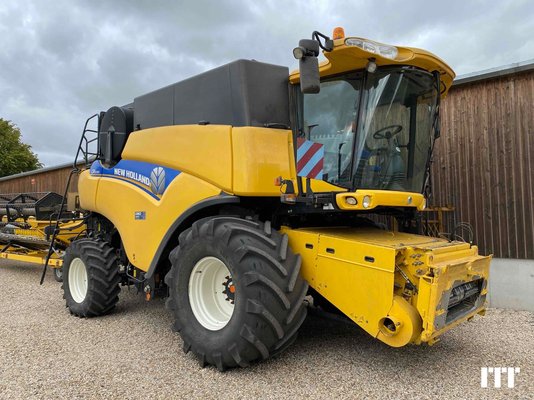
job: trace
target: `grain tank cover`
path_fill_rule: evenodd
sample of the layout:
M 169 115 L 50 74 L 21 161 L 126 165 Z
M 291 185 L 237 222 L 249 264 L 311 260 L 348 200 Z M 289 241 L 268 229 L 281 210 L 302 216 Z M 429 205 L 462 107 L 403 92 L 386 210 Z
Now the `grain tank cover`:
M 288 68 L 249 60 L 239 60 L 141 96 L 134 99 L 134 126 L 136 130 L 162 126 L 205 123 L 238 126 L 254 126 L 263 127 L 269 124 L 281 124 L 289 127 Z

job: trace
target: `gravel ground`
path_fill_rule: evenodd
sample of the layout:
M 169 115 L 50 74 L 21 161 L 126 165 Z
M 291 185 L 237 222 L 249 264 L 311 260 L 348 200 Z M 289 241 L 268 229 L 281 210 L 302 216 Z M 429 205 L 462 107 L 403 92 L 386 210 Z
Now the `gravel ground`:
M 42 267 L 0 260 L 0 281 L 4 289 L 0 303 L 0 399 L 33 398 L 219 398 L 223 396 L 233 398 L 440 398 L 534 398 L 534 313 L 498 310 L 489 310 L 486 316 L 462 325 L 446 335 L 436 346 L 410 346 L 399 349 L 392 349 L 373 339 L 357 327 L 316 317 L 308 317 L 295 344 L 282 355 L 247 369 L 234 369 L 221 374 L 214 368 L 201 369 L 192 354 L 183 355 L 181 339 L 169 330 L 171 321 L 162 300 L 147 302 L 133 290 L 123 289 L 118 307 L 110 316 L 86 320 L 72 317 L 65 307 L 60 286 L 49 273 L 43 287 L 38 284 Z M 480 389 L 480 367 L 521 367 L 514 389 Z

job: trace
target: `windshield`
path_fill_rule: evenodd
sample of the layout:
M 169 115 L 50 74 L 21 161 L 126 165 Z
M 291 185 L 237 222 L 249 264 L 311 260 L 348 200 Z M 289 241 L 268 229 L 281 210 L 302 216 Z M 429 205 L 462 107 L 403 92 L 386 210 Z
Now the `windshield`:
M 304 95 L 303 108 L 304 130 L 308 139 L 324 146 L 323 180 L 351 189 L 372 189 L 422 192 L 433 138 L 433 126 L 437 94 L 434 76 L 429 73 L 410 67 L 398 67 L 379 70 L 366 76 L 365 83 L 362 74 L 351 74 L 324 81 L 319 94 Z
M 321 82 L 321 89 L 318 94 L 304 95 L 304 130 L 309 140 L 322 144 L 324 148 L 323 180 L 334 183 L 349 179 L 342 174 L 350 170 L 351 165 L 357 113 L 360 100 L 361 87 L 363 79 L 363 73 L 354 73 L 338 78 L 329 79 Z

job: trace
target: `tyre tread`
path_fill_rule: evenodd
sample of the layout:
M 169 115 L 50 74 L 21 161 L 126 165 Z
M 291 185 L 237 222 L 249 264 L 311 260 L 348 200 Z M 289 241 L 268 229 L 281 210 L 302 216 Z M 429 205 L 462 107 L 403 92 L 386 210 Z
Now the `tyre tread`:
M 114 249 L 101 239 L 94 239 L 86 238 L 73 242 L 67 250 L 65 258 L 69 261 L 74 257 L 83 258 L 89 279 L 97 284 L 89 284 L 87 295 L 83 303 L 76 303 L 69 294 L 67 296 L 68 284 L 68 271 L 62 286 L 66 302 L 66 306 L 73 315 L 83 318 L 91 318 L 109 313 L 116 305 L 119 299 L 120 287 L 120 278 L 117 265 L 117 260 Z
M 166 306 L 175 316 L 176 321 L 173 325 L 173 330 L 181 333 L 184 344 L 184 352 L 192 352 L 199 360 L 201 367 L 212 364 L 221 371 L 235 366 L 246 367 L 258 359 L 266 359 L 283 351 L 295 341 L 300 327 L 306 317 L 306 308 L 304 304 L 304 297 L 307 293 L 308 285 L 300 276 L 302 258 L 293 253 L 289 247 L 288 236 L 273 229 L 270 222 L 264 223 L 232 216 L 218 216 L 204 218 L 193 223 L 192 227 L 179 234 L 179 243 L 170 253 L 171 268 L 164 281 L 170 288 Z M 190 334 L 189 324 L 185 318 L 178 323 L 178 317 L 181 307 L 178 302 L 178 292 L 172 288 L 179 284 L 179 265 L 182 254 L 186 254 L 195 244 L 215 240 L 232 250 L 237 264 L 250 266 L 241 275 L 242 284 L 247 293 L 257 293 L 256 298 L 247 298 L 244 309 L 247 316 L 239 329 L 234 340 L 213 351 L 208 351 L 205 345 Z M 180 323 L 186 323 L 187 327 L 180 329 Z

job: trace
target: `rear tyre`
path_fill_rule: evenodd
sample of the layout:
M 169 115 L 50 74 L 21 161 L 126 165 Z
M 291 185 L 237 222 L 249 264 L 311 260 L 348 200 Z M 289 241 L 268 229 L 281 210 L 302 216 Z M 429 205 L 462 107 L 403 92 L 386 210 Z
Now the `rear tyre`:
M 104 241 L 97 239 L 82 239 L 72 243 L 66 251 L 63 266 L 63 288 L 67 307 L 71 313 L 79 317 L 93 317 L 106 314 L 114 308 L 117 303 L 120 290 L 119 284 L 120 280 L 115 250 Z
M 62 268 L 53 268 L 53 273 L 54 279 L 58 282 L 63 282 L 63 277 Z
M 172 267 L 164 280 L 169 288 L 167 307 L 175 317 L 174 330 L 179 332 L 184 342 L 184 352 L 192 351 L 200 360 L 201 365 L 214 365 L 220 370 L 238 366 L 245 367 L 255 361 L 265 359 L 281 352 L 295 340 L 298 330 L 307 315 L 303 300 L 309 286 L 300 276 L 301 257 L 292 253 L 288 246 L 288 237 L 272 229 L 269 222 L 261 223 L 234 217 L 221 216 L 206 218 L 195 222 L 192 227 L 181 234 L 179 240 L 180 245 L 170 253 Z

